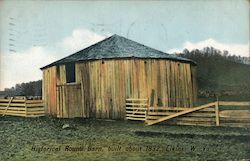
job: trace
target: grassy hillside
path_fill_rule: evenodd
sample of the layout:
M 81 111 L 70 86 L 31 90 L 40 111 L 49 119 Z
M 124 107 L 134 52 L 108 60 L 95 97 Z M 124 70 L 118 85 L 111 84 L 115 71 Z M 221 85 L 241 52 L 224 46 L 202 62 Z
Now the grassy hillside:
M 208 50 L 194 50 L 190 52 L 186 51 L 181 55 L 187 58 L 194 60 L 197 64 L 197 75 L 199 91 L 200 96 L 205 96 L 210 97 L 214 95 L 220 95 L 218 96 L 226 95 L 230 96 L 231 95 L 250 96 L 250 65 L 244 64 L 239 61 L 241 57 L 222 55 L 220 51 Z

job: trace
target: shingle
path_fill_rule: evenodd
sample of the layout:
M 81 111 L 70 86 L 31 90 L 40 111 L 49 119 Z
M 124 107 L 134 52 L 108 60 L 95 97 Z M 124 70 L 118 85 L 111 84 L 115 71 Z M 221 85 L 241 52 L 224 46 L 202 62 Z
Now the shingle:
M 41 68 L 42 69 L 59 64 L 63 64 L 71 62 L 76 62 L 89 60 L 108 59 L 132 58 L 144 58 L 163 59 L 167 59 L 179 61 L 182 61 L 190 63 L 195 64 L 193 61 L 188 59 L 176 56 L 176 55 L 164 53 L 164 52 L 148 47 L 142 44 L 136 42 L 115 34 L 116 35 L 114 35 L 99 42 L 84 49 L 66 57 Z

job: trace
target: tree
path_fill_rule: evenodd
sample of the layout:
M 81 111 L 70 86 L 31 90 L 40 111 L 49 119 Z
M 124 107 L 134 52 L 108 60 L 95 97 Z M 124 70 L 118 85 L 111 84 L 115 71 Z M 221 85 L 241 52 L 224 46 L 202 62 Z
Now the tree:
M 39 81 L 34 81 L 26 83 L 16 84 L 15 87 L 7 88 L 6 87 L 2 93 L 1 91 L 1 95 L 8 96 L 41 96 L 42 94 L 42 80 L 37 80 Z

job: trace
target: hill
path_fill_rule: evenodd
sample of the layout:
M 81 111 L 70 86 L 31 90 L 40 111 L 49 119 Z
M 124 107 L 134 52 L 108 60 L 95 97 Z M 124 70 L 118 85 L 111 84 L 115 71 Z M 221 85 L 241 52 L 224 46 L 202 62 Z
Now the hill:
M 233 55 L 234 56 L 228 55 L 227 51 L 222 51 L 218 50 L 211 47 L 207 47 L 202 50 L 195 50 L 189 51 L 185 49 L 179 56 L 180 56 L 194 60 L 197 64 L 197 78 L 199 90 L 199 95 L 209 97 L 216 95 L 227 95 L 250 96 L 250 65 L 244 64 L 242 60 L 246 60 L 246 58 Z

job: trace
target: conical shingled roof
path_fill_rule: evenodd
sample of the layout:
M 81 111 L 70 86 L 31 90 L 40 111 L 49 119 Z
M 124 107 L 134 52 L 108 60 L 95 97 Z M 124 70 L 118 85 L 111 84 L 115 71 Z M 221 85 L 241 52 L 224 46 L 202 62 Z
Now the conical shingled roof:
M 191 60 L 174 55 L 165 53 L 161 51 L 148 47 L 142 44 L 136 42 L 115 34 L 116 35 L 114 35 L 99 42 L 86 48 L 66 57 L 50 64 L 41 68 L 42 69 L 59 64 L 63 64 L 71 62 L 85 61 L 88 60 L 109 59 L 131 58 L 142 58 L 163 59 L 167 59 L 171 60 L 182 61 L 191 63 L 195 63 Z

